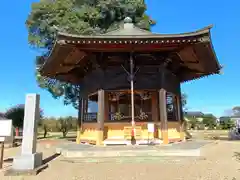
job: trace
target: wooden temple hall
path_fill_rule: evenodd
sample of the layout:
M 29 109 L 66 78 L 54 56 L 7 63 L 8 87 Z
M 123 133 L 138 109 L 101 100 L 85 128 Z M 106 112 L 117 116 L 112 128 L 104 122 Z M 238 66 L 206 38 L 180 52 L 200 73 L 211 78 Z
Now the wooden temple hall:
M 41 75 L 47 77 L 72 84 L 79 85 L 81 90 L 81 103 L 79 103 L 81 121 L 77 137 L 77 143 L 84 142 L 90 142 L 98 145 L 105 144 L 124 144 L 135 143 L 139 144 L 151 141 L 153 143 L 168 143 L 174 141 L 180 141 L 185 139 L 185 134 L 183 130 L 183 114 L 181 102 L 181 93 L 180 84 L 189 81 L 213 74 L 218 74 L 221 68 L 216 57 L 211 40 L 210 33 L 211 27 L 207 27 L 194 32 L 183 33 L 179 34 L 157 34 L 135 27 L 130 18 L 125 18 L 122 28 L 100 35 L 83 36 L 58 32 L 55 44 L 49 57 L 40 70 Z M 98 106 L 97 112 L 88 112 L 88 102 L 91 101 L 97 102 Z

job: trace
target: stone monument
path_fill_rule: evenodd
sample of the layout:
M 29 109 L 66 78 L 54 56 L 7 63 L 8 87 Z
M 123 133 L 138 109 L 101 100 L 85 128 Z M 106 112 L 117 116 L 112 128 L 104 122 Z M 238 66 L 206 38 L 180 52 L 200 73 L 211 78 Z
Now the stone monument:
M 25 108 L 24 119 L 23 134 L 22 145 L 21 154 L 19 157 L 15 157 L 13 161 L 13 163 L 12 170 L 17 171 L 30 171 L 35 169 L 41 166 L 42 164 L 42 153 L 37 153 L 36 151 L 37 137 L 37 121 L 39 120 L 40 116 L 40 111 L 39 106 L 40 96 L 37 94 L 27 94 L 26 97 Z

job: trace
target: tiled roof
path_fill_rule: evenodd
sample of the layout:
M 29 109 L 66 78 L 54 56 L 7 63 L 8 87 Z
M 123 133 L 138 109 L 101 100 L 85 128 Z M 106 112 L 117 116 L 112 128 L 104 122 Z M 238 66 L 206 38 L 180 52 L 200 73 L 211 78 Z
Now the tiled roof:
M 192 111 L 188 111 L 190 112 L 186 112 L 186 115 L 191 116 L 203 116 L 205 114 L 199 111 L 194 111 L 196 112 Z

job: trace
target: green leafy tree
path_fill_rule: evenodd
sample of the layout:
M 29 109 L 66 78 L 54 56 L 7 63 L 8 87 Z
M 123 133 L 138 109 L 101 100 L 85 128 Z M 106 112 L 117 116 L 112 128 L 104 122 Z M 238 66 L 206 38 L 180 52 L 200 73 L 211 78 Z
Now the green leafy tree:
M 44 77 L 39 74 L 39 67 L 44 63 L 52 48 L 57 31 L 82 35 L 86 35 L 101 34 L 118 28 L 126 16 L 127 17 L 131 17 L 136 26 L 146 30 L 150 30 L 150 27 L 156 23 L 145 13 L 146 7 L 144 0 L 55 0 L 51 1 L 47 0 L 39 0 L 41 2 L 33 3 L 31 12 L 26 21 L 26 23 L 28 30 L 28 40 L 30 45 L 38 50 L 41 53 L 36 58 L 36 78 L 40 87 L 49 91 L 54 98 L 63 97 L 64 99 L 64 104 L 72 104 L 76 109 L 78 106 L 79 87 L 66 83 Z
M 184 93 L 181 94 L 181 99 L 182 107 L 183 111 L 186 111 L 188 109 L 186 108 L 187 102 L 187 95 Z
M 1 112 L 0 113 L 0 119 L 5 119 L 5 114 Z
M 50 132 L 50 127 L 51 127 L 49 123 L 48 125 L 48 121 L 45 120 L 47 119 L 43 119 L 40 125 L 39 124 L 40 127 L 43 131 L 43 137 L 46 138 L 48 134 L 49 130 Z
M 24 115 L 24 105 L 20 104 L 22 105 L 17 105 L 11 108 L 6 111 L 5 116 L 8 119 L 12 119 L 13 126 L 16 127 L 23 127 Z
M 198 128 L 198 127 L 200 123 L 197 118 L 195 118 L 191 117 L 187 119 L 189 120 L 188 123 L 190 129 L 194 129 Z
M 217 126 L 216 117 L 211 114 L 206 114 L 201 118 L 203 118 L 202 122 L 205 126 L 206 127 L 210 128 L 208 129 L 213 129 Z
M 229 117 L 224 117 L 220 118 L 220 125 L 221 129 L 223 129 L 227 130 L 232 128 L 236 126 L 234 121 Z
M 73 117 L 69 116 L 70 117 L 66 117 L 64 118 L 60 117 L 57 122 L 57 127 L 60 132 L 62 132 L 64 139 L 67 135 L 67 134 L 69 131 L 70 130 L 73 128 L 73 122 L 74 124 Z
M 19 128 L 23 127 L 24 117 L 24 105 L 22 104 L 18 105 L 17 105 L 9 109 L 4 113 L 4 117 L 8 119 L 11 119 L 14 127 L 21 127 Z M 39 123 L 41 123 L 41 120 L 43 116 L 43 112 L 44 111 L 40 110 L 40 116 Z
M 40 126 L 41 130 L 46 131 L 44 130 L 48 131 L 45 133 L 52 132 L 58 132 L 59 130 L 56 125 L 57 121 L 57 119 L 53 117 L 48 117 L 50 118 L 44 118 L 42 121 L 42 125 Z
M 236 106 L 232 108 L 232 115 L 235 116 L 240 116 L 240 106 Z

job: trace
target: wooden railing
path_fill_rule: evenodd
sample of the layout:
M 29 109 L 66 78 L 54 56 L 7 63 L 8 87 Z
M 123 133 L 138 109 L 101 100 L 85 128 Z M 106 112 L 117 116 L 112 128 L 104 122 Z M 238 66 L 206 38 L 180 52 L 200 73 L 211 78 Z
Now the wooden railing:
M 114 117 L 115 113 L 109 113 L 109 116 L 107 120 L 104 121 L 107 122 L 130 122 L 131 120 L 131 116 L 126 116 L 122 115 L 121 118 L 117 119 L 114 119 Z M 88 123 L 96 123 L 97 121 L 97 114 L 99 113 L 95 112 L 90 112 L 92 113 L 87 113 L 83 115 L 83 122 Z M 151 112 L 146 112 L 147 116 L 147 118 L 146 119 L 142 119 L 141 120 L 140 115 L 136 114 L 134 120 L 137 122 L 151 122 L 152 120 L 152 116 Z
M 109 113 L 109 115 L 108 119 L 105 120 L 105 122 L 130 122 L 131 120 L 131 116 L 126 116 L 122 115 L 121 118 L 117 119 L 114 119 L 114 117 L 115 113 Z M 96 123 L 97 121 L 97 112 L 90 112 L 92 113 L 88 113 L 84 114 L 83 118 L 83 122 L 90 123 Z M 146 112 L 146 113 L 148 117 L 145 119 L 141 119 L 138 114 L 136 114 L 134 120 L 137 122 L 152 122 L 152 114 L 150 112 Z M 176 115 L 174 113 L 176 112 L 169 112 L 167 113 L 168 121 L 177 121 Z
M 114 119 L 114 117 L 115 113 L 110 113 L 109 116 L 110 116 L 108 122 L 130 122 L 132 117 L 130 116 L 132 115 L 128 115 L 126 116 L 127 115 L 122 115 L 122 117 L 118 119 Z M 146 122 L 150 121 L 148 122 L 152 121 L 152 114 L 150 112 L 146 112 L 147 116 L 147 118 L 145 119 L 141 119 L 139 115 L 137 114 L 136 114 L 134 119 L 136 122 L 140 122 L 142 121 Z
M 97 121 L 97 112 L 92 112 L 90 113 L 85 113 L 83 116 L 83 122 L 91 122 L 89 123 L 94 122 L 96 123 Z

